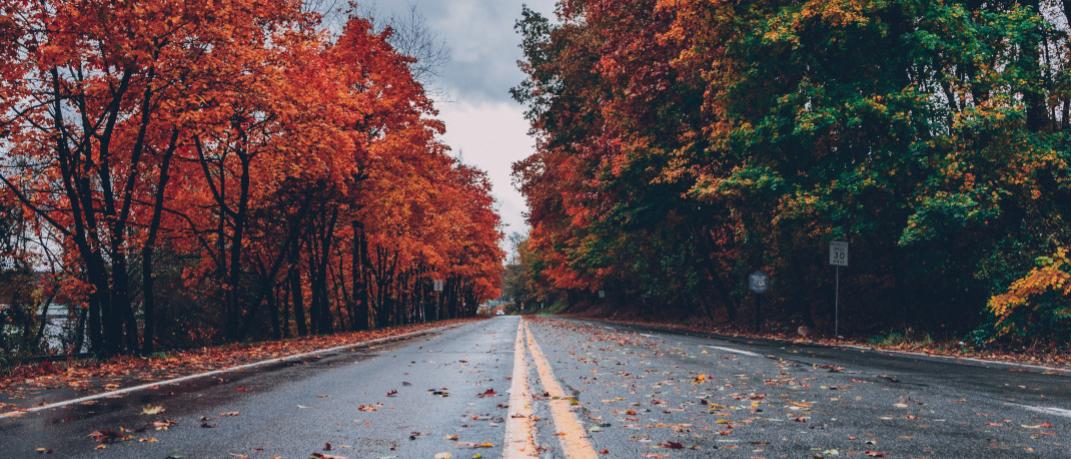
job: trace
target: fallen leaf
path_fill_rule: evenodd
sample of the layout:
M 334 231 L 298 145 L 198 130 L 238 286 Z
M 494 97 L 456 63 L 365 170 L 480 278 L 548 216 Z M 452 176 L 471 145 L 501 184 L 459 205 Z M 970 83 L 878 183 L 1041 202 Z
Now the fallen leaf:
M 665 441 L 657 445 L 663 448 L 670 449 L 683 449 L 684 447 L 683 443 L 672 441 Z
M 1050 423 L 1048 422 L 1044 422 L 1039 424 L 1033 425 L 1029 425 L 1021 424 L 1021 427 L 1029 429 L 1051 428 L 1054 426 Z
M 142 415 L 157 415 L 162 413 L 166 411 L 165 407 L 161 405 L 146 405 L 142 410 Z
M 92 432 L 88 436 L 97 442 L 98 446 L 123 441 L 128 441 L 134 437 L 128 433 L 121 426 L 119 431 L 108 429 L 104 429 Z

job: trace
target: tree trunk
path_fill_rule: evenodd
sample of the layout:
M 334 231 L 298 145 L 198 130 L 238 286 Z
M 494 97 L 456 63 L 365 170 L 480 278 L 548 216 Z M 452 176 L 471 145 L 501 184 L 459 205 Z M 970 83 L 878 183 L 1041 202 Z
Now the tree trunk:
M 272 327 L 272 338 L 276 340 L 282 338 L 280 322 L 280 317 L 278 309 L 278 300 L 277 289 L 273 286 L 271 292 L 268 296 L 269 314 Z
M 233 235 L 231 239 L 229 272 L 226 281 L 226 334 L 233 342 L 240 339 L 240 321 L 241 313 L 240 300 L 241 258 L 249 199 L 250 185 L 250 157 L 240 147 L 237 151 L 241 166 L 241 175 L 239 179 L 239 199 L 237 212 L 234 219 L 234 225 Z M 244 133 L 239 129 L 241 142 L 244 142 Z
M 178 131 L 173 131 L 169 146 L 162 159 L 157 188 L 154 196 L 153 209 L 147 237 L 142 250 L 142 279 L 144 323 L 143 342 L 142 352 L 147 355 L 154 352 L 155 326 L 155 308 L 153 266 L 153 261 L 156 241 L 162 217 L 166 187 L 169 180 L 169 169 L 173 154 L 177 146 Z
M 288 274 L 289 286 L 292 300 L 291 303 L 294 313 L 294 318 L 296 325 L 298 335 L 303 337 L 307 335 L 308 331 L 305 319 L 300 271 L 300 243 L 294 243 L 290 249 L 289 268 Z
M 362 224 L 357 219 L 352 222 L 354 238 L 352 251 L 351 270 L 353 296 L 355 311 L 352 327 L 354 331 L 366 330 L 369 325 L 368 285 L 365 281 L 365 271 L 367 267 L 367 247 Z

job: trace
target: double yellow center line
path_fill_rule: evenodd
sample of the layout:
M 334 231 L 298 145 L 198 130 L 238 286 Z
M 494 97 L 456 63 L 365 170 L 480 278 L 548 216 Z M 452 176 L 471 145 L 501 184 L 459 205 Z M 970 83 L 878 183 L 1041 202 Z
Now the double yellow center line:
M 528 387 L 528 369 L 525 351 L 530 353 L 535 364 L 541 385 L 549 396 L 549 407 L 564 456 L 571 459 L 593 459 L 598 457 L 581 423 L 571 408 L 575 401 L 574 397 L 567 396 L 555 376 L 534 335 L 523 318 L 519 324 L 515 342 L 514 365 L 510 391 L 509 414 L 504 445 L 503 457 L 507 459 L 520 458 L 539 458 L 538 449 L 535 445 L 535 427 L 532 415 L 532 397 Z

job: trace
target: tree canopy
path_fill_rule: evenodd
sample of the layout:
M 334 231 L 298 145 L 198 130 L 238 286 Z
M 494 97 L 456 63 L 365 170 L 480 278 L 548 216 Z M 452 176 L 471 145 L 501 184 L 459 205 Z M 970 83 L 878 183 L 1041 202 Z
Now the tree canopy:
M 535 292 L 579 306 L 599 304 L 630 313 L 750 322 L 754 299 L 746 290 L 746 274 L 762 268 L 773 278 L 766 313 L 831 331 L 834 275 L 826 254 L 828 241 L 841 240 L 851 243 L 851 266 L 842 272 L 842 311 L 856 334 L 904 324 L 954 334 L 971 332 L 975 342 L 1038 337 L 1071 340 L 1071 286 L 1066 251 L 1071 242 L 1071 130 L 1068 123 L 1071 92 L 1070 1 L 834 1 L 562 0 L 555 21 L 527 9 L 516 25 L 523 38 L 525 80 L 513 92 L 525 106 L 539 142 L 536 154 L 515 165 L 515 176 L 529 203 L 532 232 L 526 245 L 537 269 Z
M 16 245 L 2 255 L 40 269 L 48 256 L 58 260 L 46 277 L 63 285 L 60 294 L 70 306 L 70 350 L 90 349 L 102 355 L 153 351 L 155 346 L 328 332 L 472 315 L 480 301 L 496 297 L 501 268 L 500 227 L 486 175 L 454 159 L 439 138 L 445 128 L 421 83 L 412 75 L 418 61 L 391 46 L 392 30 L 352 13 L 339 33 L 331 33 L 296 0 L 180 1 L 40 1 L 0 1 L 0 145 L 3 218 L 22 223 L 11 239 L 38 241 L 35 246 Z M 45 314 L 30 306 L 28 317 L 42 321 Z M 433 292 L 433 279 L 444 279 L 444 292 Z M 0 310 L 4 325 L 12 317 Z

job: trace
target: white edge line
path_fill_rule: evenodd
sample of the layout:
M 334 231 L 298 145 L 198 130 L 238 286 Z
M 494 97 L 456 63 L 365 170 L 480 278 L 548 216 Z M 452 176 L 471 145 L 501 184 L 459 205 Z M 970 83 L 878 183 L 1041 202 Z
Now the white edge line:
M 885 349 L 854 344 L 831 344 L 815 342 L 799 342 L 770 339 L 769 342 L 785 346 L 794 345 L 813 346 L 831 349 L 857 350 L 893 356 L 913 356 L 961 363 L 965 362 L 1016 368 L 1024 368 L 1067 375 L 1071 375 L 1071 368 L 1064 368 L 1042 365 L 967 357 L 962 357 L 951 355 L 933 354 L 921 352 Z M 745 339 L 756 339 L 746 336 L 728 336 L 728 338 Z M 703 339 L 711 339 L 701 335 L 684 334 L 683 336 L 690 336 Z M 579 319 L 585 322 L 599 322 L 596 320 L 589 320 Z M 717 348 L 716 346 L 700 345 L 706 347 Z M 663 333 L 674 333 L 671 331 L 663 331 Z M 604 325 L 603 328 L 613 329 Z
M 0 419 L 18 417 L 27 414 L 86 402 L 144 390 L 161 386 L 170 385 L 217 375 L 229 373 L 324 354 L 360 347 L 366 347 L 449 329 L 463 325 L 457 324 L 439 327 L 349 344 L 245 364 L 161 381 L 147 383 L 68 400 L 0 413 Z
M 843 348 L 864 351 L 868 351 L 888 355 L 896 355 L 920 357 L 951 361 L 954 362 L 966 362 L 977 363 L 985 365 L 993 365 L 1017 368 L 1026 368 L 1064 374 L 1071 374 L 1071 369 L 1041 365 L 1013 362 L 998 360 L 992 360 L 970 357 L 961 357 L 949 355 L 934 354 L 930 354 L 922 352 L 908 351 L 874 348 L 858 345 L 843 344 L 843 345 L 828 346 L 834 348 Z
M 1013 406 L 1039 413 L 1055 415 L 1067 418 L 1071 418 L 1071 410 L 1055 407 L 1043 407 L 1027 405 L 1015 403 L 1005 403 L 1006 405 Z
M 762 355 L 753 352 L 726 347 L 709 345 L 702 345 L 702 347 L 709 348 L 742 355 L 754 357 L 762 357 Z

